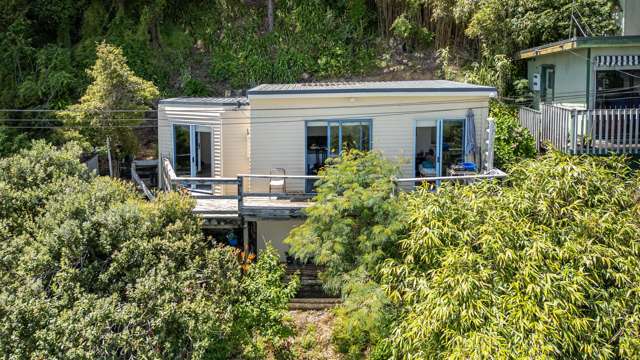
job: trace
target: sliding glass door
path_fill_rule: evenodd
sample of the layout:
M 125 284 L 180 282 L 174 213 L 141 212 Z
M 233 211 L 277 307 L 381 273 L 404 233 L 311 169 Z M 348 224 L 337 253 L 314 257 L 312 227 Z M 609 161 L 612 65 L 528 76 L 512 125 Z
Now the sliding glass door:
M 173 162 L 175 171 L 177 176 L 200 177 L 210 177 L 212 173 L 211 170 L 212 143 L 211 130 L 209 127 L 189 124 L 173 124 L 174 152 Z
M 437 143 L 436 171 L 439 176 L 448 176 L 452 166 L 464 162 L 464 149 L 465 143 L 464 120 L 460 119 L 454 120 L 438 120 L 437 136 L 438 144 Z
M 174 125 L 173 129 L 174 137 L 174 169 L 177 176 L 194 176 L 191 172 L 192 157 L 191 150 L 191 143 L 194 138 L 191 134 L 191 125 Z

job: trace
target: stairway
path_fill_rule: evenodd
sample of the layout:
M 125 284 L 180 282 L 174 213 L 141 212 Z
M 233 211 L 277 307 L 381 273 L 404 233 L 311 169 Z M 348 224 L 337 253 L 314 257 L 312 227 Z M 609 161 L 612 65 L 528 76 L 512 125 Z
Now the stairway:
M 318 267 L 312 264 L 300 265 L 287 265 L 287 278 L 297 273 L 301 282 L 300 287 L 294 299 L 292 299 L 289 305 L 290 310 L 322 310 L 330 308 L 340 303 L 340 299 L 328 294 L 323 290 L 321 281 L 318 278 Z

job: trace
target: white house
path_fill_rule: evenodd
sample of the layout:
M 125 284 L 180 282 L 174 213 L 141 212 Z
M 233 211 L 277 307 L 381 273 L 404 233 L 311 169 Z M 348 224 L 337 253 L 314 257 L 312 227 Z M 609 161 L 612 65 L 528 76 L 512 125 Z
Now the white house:
M 285 254 L 286 248 L 282 243 L 289 230 L 303 221 L 304 195 L 313 192 L 314 177 L 327 158 L 338 155 L 347 149 L 376 150 L 400 165 L 402 176 L 407 178 L 443 176 L 484 172 L 488 150 L 487 145 L 488 111 L 489 101 L 496 93 L 495 88 L 441 80 L 417 81 L 308 83 L 304 84 L 264 84 L 249 90 L 247 98 L 176 98 L 160 100 L 158 122 L 159 157 L 175 170 L 173 183 L 186 185 L 199 200 L 196 208 L 207 220 L 206 225 L 214 236 L 247 239 L 246 246 L 260 249 L 269 240 Z M 162 169 L 165 178 L 171 175 Z M 238 180 L 242 190 L 238 195 Z

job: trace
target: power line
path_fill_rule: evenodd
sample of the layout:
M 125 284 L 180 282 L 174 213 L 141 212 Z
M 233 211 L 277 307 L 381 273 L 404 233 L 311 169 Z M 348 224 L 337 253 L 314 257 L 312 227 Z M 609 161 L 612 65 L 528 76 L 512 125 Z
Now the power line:
M 427 105 L 433 105 L 459 103 L 469 103 L 469 100 L 452 100 L 444 102 L 426 102 L 404 103 L 382 104 L 373 104 L 369 106 L 363 105 L 351 106 L 354 107 L 368 107 L 392 106 Z M 226 115 L 225 119 L 233 120 L 234 119 L 270 119 L 293 118 L 300 118 L 300 115 L 265 115 L 233 116 L 234 111 L 226 111 Z M 63 119 L 57 118 L 8 118 L 4 119 L 0 119 L 0 121 L 21 122 L 49 122 L 64 121 Z M 586 92 L 563 92 L 554 94 L 554 100 L 575 98 L 586 95 Z M 102 118 L 107 121 L 119 122 L 136 121 L 159 121 L 155 118 L 113 118 Z M 611 95 L 636 94 L 637 92 L 633 90 L 615 91 L 617 89 L 611 89 L 604 94 Z M 527 100 L 532 100 L 532 98 L 524 97 L 517 98 L 511 97 L 500 97 L 497 99 L 510 101 Z M 336 116 L 340 117 L 345 115 L 339 114 L 330 114 L 326 115 L 310 115 L 301 117 L 314 118 Z M 279 108 L 276 110 L 301 110 L 310 108 L 301 108 L 294 107 L 290 108 Z M 337 107 L 319 107 L 316 109 L 331 109 L 338 108 L 342 109 L 346 107 L 335 106 Z M 618 89 L 631 89 L 638 88 L 640 91 L 640 85 L 636 86 L 628 87 Z M 371 113 L 363 113 L 361 114 L 350 114 L 353 116 L 366 116 Z M 626 97 L 618 99 L 635 99 L 640 97 L 634 96 L 632 97 Z M 399 114 L 405 112 L 389 112 L 392 114 Z M 202 110 L 193 110 L 193 112 L 199 112 Z M 419 113 L 424 110 L 418 110 Z
M 448 104 L 457 103 L 469 103 L 470 99 L 463 99 L 461 100 L 433 101 L 407 102 L 403 103 L 393 102 L 395 103 L 363 104 L 331 106 L 295 107 L 267 108 L 251 108 L 251 110 L 270 111 L 309 110 L 321 110 L 359 108 L 369 108 L 399 106 L 428 105 Z M 27 112 L 48 113 L 52 112 L 57 113 L 69 112 L 82 113 L 88 113 L 89 118 L 91 115 L 100 116 L 100 114 L 117 113 L 157 113 L 157 109 L 140 110 L 108 109 L 90 112 L 91 111 L 79 111 L 44 109 L 0 109 L 0 112 L 12 112 L 23 113 Z M 640 85 L 627 87 L 617 88 L 600 91 L 593 91 L 588 94 L 594 94 L 603 93 L 608 95 L 628 93 L 632 93 L 631 89 L 640 89 Z M 555 98 L 579 96 L 587 95 L 587 91 L 578 91 L 570 92 L 559 92 L 554 95 Z M 113 120 L 128 121 L 144 120 L 148 118 L 137 118 L 110 118 Z M 286 117 L 286 115 L 275 115 L 267 116 L 254 115 L 253 118 L 277 118 Z M 534 96 L 529 94 L 518 98 L 500 96 L 499 99 L 520 99 Z M 55 118 L 35 118 L 45 121 L 57 121 L 63 119 Z M 1 120 L 12 121 L 23 120 L 15 118 L 0 119 Z M 230 113 L 237 110 L 237 108 L 226 110 Z M 296 114 L 289 117 L 298 117 Z M 193 109 L 194 112 L 201 111 Z M 206 103 L 202 105 L 206 108 Z
M 452 108 L 394 112 L 373 113 L 351 114 L 347 115 L 341 114 L 326 116 L 319 116 L 315 115 L 303 116 L 302 120 L 299 115 L 296 119 L 290 120 L 258 121 L 223 123 L 220 125 L 253 125 L 266 124 L 289 123 L 316 121 L 342 120 L 347 121 L 360 121 L 370 117 L 379 117 L 418 114 L 436 113 L 445 111 L 468 110 L 488 110 L 489 106 L 482 106 L 480 107 L 472 107 Z M 142 128 L 169 127 L 173 125 L 157 125 L 62 125 L 40 126 L 14 126 L 0 125 L 0 127 L 7 128 L 113 128 Z M 247 116 L 242 118 L 251 120 L 255 117 Z M 186 119 L 181 121 L 189 122 Z
M 396 102 L 390 103 L 363 104 L 328 106 L 291 107 L 267 108 L 261 108 L 253 107 L 249 109 L 252 111 L 256 110 L 265 111 L 278 111 L 301 110 L 313 110 L 334 109 L 357 108 L 385 107 L 394 106 L 424 105 L 439 104 L 464 103 L 468 103 L 470 99 L 439 101 L 430 101 L 408 102 L 400 103 Z M 117 109 L 111 110 L 107 109 L 95 111 L 67 110 L 39 109 L 0 109 L 0 112 L 49 112 L 62 113 L 67 112 L 78 113 L 97 114 L 117 112 L 158 112 L 158 109 L 140 110 L 127 110 Z M 203 108 L 216 106 L 220 108 L 220 105 L 211 105 L 204 103 L 201 105 L 197 105 L 203 107 Z M 237 111 L 239 107 L 233 107 L 226 111 Z M 442 93 L 442 96 L 446 96 L 448 93 Z

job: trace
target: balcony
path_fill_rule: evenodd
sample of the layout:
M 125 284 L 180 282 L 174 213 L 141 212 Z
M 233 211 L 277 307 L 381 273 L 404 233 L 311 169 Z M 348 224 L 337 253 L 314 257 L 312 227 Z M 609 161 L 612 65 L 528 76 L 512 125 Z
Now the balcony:
M 555 105 L 541 105 L 541 109 L 537 110 L 525 107 L 521 107 L 519 111 L 519 120 L 521 125 L 529 130 L 533 136 L 538 150 L 546 143 L 550 143 L 556 149 L 566 153 L 601 155 L 614 153 L 619 154 L 640 154 L 640 108 L 604 109 L 594 109 L 584 110 L 567 108 Z
M 304 209 L 312 204 L 312 200 L 315 193 L 303 192 L 252 192 L 246 190 L 248 182 L 267 181 L 274 179 L 285 179 L 285 181 L 297 181 L 306 182 L 310 180 L 319 180 L 321 176 L 307 175 L 279 175 L 241 174 L 236 177 L 177 177 L 170 162 L 166 157 L 162 162 L 163 166 L 160 187 L 164 191 L 182 191 L 187 193 L 195 199 L 196 203 L 193 211 L 207 221 L 212 222 L 226 221 L 231 222 L 241 219 L 287 219 L 304 217 Z M 435 185 L 445 181 L 455 181 L 468 184 L 482 179 L 497 179 L 506 177 L 505 173 L 498 169 L 494 169 L 484 174 L 417 178 L 404 178 L 394 179 L 398 189 L 406 190 L 425 182 L 429 182 Z M 227 195 L 228 191 L 223 191 L 225 187 L 234 187 L 233 195 Z

